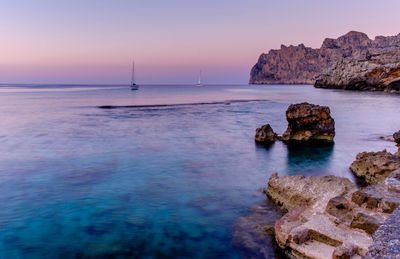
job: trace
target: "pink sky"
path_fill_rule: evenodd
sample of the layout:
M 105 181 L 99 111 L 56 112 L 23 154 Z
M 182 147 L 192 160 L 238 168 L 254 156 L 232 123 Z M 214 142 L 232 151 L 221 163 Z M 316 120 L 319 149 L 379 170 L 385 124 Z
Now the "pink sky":
M 229 1 L 225 0 L 215 1 L 207 0 L 199 2 L 178 0 L 166 1 L 130 1 L 118 0 L 111 2 L 103 0 L 97 1 L 59 1 L 33 0 L 15 1 L 5 0 L 0 11 L 0 32 L 2 36 L 0 47 L 0 83 L 129 83 L 131 59 L 135 58 L 138 83 L 194 83 L 199 70 L 203 69 L 205 83 L 247 83 L 250 70 L 261 53 L 283 45 L 303 43 L 308 46 L 319 47 L 325 37 L 337 37 L 351 30 L 363 31 L 372 38 L 378 35 L 394 35 L 399 33 L 400 19 L 396 12 L 400 7 L 400 1 L 396 0 L 381 1 L 379 5 L 373 0 L 335 1 L 310 0 L 306 1 L 284 0 L 280 1 Z

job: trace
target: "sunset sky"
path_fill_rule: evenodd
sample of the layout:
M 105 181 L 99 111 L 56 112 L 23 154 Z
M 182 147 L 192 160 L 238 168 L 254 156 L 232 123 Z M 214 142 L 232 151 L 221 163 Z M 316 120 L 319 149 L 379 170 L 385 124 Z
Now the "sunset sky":
M 91 83 L 96 84 L 129 83 L 131 62 L 134 56 L 138 84 L 167 83 L 195 83 L 199 69 L 203 71 L 204 83 L 248 83 L 250 70 L 262 52 L 285 45 L 304 43 L 308 46 L 319 47 L 325 37 L 337 37 L 351 30 L 364 31 L 371 39 L 377 35 L 395 35 L 400 33 L 400 0 L 337 0 L 333 1 L 323 0 L 248 0 L 244 1 L 224 0 L 140 0 L 1 0 L 0 13 L 0 83 Z

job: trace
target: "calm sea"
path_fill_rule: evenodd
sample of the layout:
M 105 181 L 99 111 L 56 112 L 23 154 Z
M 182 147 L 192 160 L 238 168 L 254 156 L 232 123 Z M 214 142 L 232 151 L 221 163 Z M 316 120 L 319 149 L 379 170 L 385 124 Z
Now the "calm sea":
M 123 86 L 78 86 L 2 85 L 0 89 L 0 258 L 196 258 L 237 258 L 250 252 L 243 253 L 240 243 L 233 245 L 232 237 L 239 218 L 248 214 L 251 207 L 267 199 L 258 189 L 266 186 L 267 179 L 273 171 L 283 175 L 303 174 L 315 176 L 333 174 L 354 180 L 348 168 L 358 152 L 364 151 L 395 150 L 395 144 L 378 139 L 400 129 L 400 96 L 376 93 L 315 89 L 311 86 L 258 86 L 236 85 L 195 87 L 191 86 L 161 86 L 143 85 L 138 92 Z M 291 149 L 279 142 L 269 147 L 257 146 L 254 142 L 255 129 L 268 122 L 280 135 L 287 126 L 285 112 L 289 104 L 304 101 L 329 106 L 336 123 L 335 145 L 330 148 L 317 148 Z M 274 257 L 273 249 L 267 249 L 265 256 Z M 119 106 L 114 109 L 102 109 L 98 106 Z

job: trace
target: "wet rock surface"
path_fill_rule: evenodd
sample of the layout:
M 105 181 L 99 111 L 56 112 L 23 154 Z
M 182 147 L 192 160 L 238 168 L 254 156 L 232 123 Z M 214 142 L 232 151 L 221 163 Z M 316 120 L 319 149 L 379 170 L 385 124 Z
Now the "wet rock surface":
M 288 127 L 281 139 L 286 142 L 292 141 L 301 142 L 311 141 L 326 142 L 331 142 L 335 135 L 335 124 L 334 120 L 331 116 L 329 107 L 312 104 L 304 102 L 306 103 L 291 104 L 286 111 L 286 116 L 288 123 Z
M 317 79 L 314 86 L 318 88 L 328 88 L 352 90 L 366 90 L 375 91 L 400 92 L 400 49 L 381 54 L 367 56 L 363 59 L 345 58 L 339 61 L 330 68 Z
M 387 37 L 379 36 L 372 40 L 365 34 L 360 32 L 352 31 L 336 39 L 325 39 L 320 49 L 314 49 L 301 44 L 297 46 L 288 46 L 282 45 L 279 50 L 271 50 L 267 53 L 260 55 L 258 61 L 251 70 L 249 84 L 314 84 L 317 77 L 335 63 L 345 57 L 350 57 L 356 60 L 363 59 L 368 55 L 384 53 L 400 47 L 400 35 Z
M 273 130 L 269 124 L 266 124 L 261 127 L 256 129 L 255 141 L 259 143 L 272 143 L 276 141 L 277 139 L 277 135 Z
M 363 179 L 366 183 L 371 184 L 376 184 L 382 182 L 394 171 L 400 167 L 400 156 L 391 154 L 385 150 L 378 152 L 363 152 L 358 154 L 355 161 L 351 164 L 350 169 L 355 175 Z

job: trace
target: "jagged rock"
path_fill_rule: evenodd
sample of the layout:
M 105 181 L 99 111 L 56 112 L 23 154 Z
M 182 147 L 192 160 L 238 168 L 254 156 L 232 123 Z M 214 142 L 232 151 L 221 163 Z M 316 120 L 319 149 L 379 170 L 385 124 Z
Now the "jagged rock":
M 379 152 L 363 152 L 358 154 L 355 161 L 351 164 L 350 169 L 355 175 L 362 178 L 369 184 L 376 184 L 383 181 L 395 170 L 400 168 L 400 156 L 394 155 L 390 153 L 385 150 Z
M 359 189 L 352 183 L 348 179 L 334 176 L 315 177 L 293 176 L 286 176 L 281 178 L 275 173 L 269 178 L 267 194 L 274 202 L 289 211 L 275 223 L 275 237 L 278 244 L 291 258 L 359 258 L 367 254 L 369 247 L 372 243 L 372 235 L 377 229 L 399 205 L 400 199 L 400 193 L 390 191 L 387 184 L 383 183 Z M 394 172 L 390 177 L 399 177 Z
M 273 130 L 269 124 L 265 125 L 260 128 L 257 128 L 256 130 L 255 141 L 261 143 L 271 143 L 276 141 L 277 137 L 277 135 Z
M 384 53 L 400 47 L 400 35 L 387 37 L 379 36 L 372 40 L 365 34 L 360 32 L 352 31 L 336 39 L 325 39 L 320 49 L 314 49 L 301 44 L 297 46 L 289 46 L 281 45 L 280 50 L 271 50 L 266 54 L 262 54 L 251 70 L 249 84 L 314 84 L 316 78 L 325 70 L 344 57 L 351 57 L 355 59 L 363 59 L 368 55 Z
M 396 143 L 399 144 L 400 144 L 400 130 L 398 131 L 393 134 L 393 138 Z
M 288 123 L 288 127 L 282 137 L 282 140 L 287 142 L 292 140 L 297 141 L 308 141 L 312 140 L 321 141 L 332 141 L 335 135 L 335 126 L 334 119 L 330 115 L 330 111 L 329 107 L 311 104 L 304 102 L 306 103 L 293 104 L 289 106 L 286 112 L 286 115 Z
M 317 79 L 314 86 L 318 88 L 328 88 L 354 90 L 368 90 L 377 91 L 400 92 L 400 48 L 392 51 L 381 54 L 373 55 L 363 59 L 345 58 L 337 62 Z

